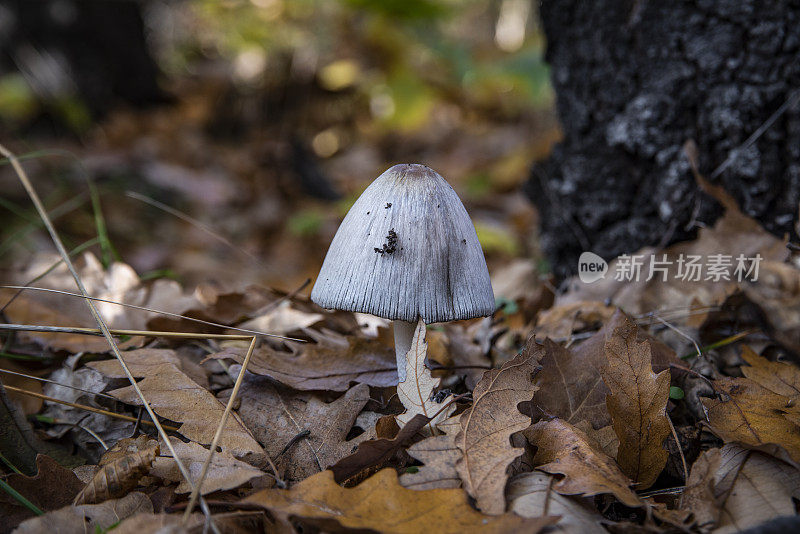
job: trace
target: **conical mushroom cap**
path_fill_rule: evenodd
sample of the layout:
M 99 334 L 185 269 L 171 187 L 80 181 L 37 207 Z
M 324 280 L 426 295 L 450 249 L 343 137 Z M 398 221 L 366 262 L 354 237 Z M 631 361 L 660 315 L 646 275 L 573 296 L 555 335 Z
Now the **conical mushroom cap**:
M 427 323 L 465 319 L 490 315 L 494 309 L 494 298 L 485 259 L 473 225 L 463 205 L 452 187 L 437 173 L 424 165 L 402 164 L 388 169 L 371 184 L 357 200 L 341 224 L 331 244 L 310 298 L 322 307 L 368 313 L 389 319 L 416 322 L 420 317 Z

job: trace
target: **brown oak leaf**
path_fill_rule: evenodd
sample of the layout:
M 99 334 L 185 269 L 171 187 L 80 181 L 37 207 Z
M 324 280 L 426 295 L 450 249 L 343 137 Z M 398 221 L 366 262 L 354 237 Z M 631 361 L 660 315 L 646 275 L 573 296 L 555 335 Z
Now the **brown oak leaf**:
M 641 506 L 642 502 L 630 488 L 632 482 L 621 470 L 611 457 L 607 456 L 582 432 L 559 418 L 548 421 L 540 421 L 524 432 L 527 439 L 538 448 L 534 459 L 537 469 L 550 473 L 561 474 L 565 477 L 554 486 L 555 491 L 565 495 L 584 495 L 588 496 L 607 493 L 612 494 L 624 504 L 633 507 Z
M 288 352 L 263 344 L 255 349 L 247 370 L 255 374 L 266 376 L 295 389 L 304 391 L 315 390 L 346 391 L 353 382 L 378 387 L 388 387 L 396 385 L 398 380 L 395 352 L 378 339 L 343 335 L 327 330 L 320 332 L 310 329 L 303 329 L 315 342 L 304 343 L 284 342 L 290 348 Z M 248 347 L 228 347 L 212 357 L 217 358 L 229 358 L 241 363 Z
M 455 439 L 461 429 L 460 416 L 454 416 L 438 425 L 438 429 L 442 431 L 445 435 L 432 436 L 412 445 L 408 450 L 408 454 L 419 461 L 423 462 L 423 466 L 418 467 L 416 472 L 406 473 L 400 476 L 400 482 L 404 487 L 420 490 L 440 488 L 456 488 L 461 486 L 461 480 L 455 464 L 462 456 L 461 450 L 456 446 Z
M 327 403 L 315 394 L 290 390 L 263 377 L 248 377 L 243 384 L 239 396 L 241 403 L 239 414 L 246 425 L 253 430 L 256 437 L 264 446 L 286 479 L 290 481 L 301 480 L 329 467 L 356 450 L 357 445 L 368 438 L 367 432 L 348 441 L 345 439 L 370 397 L 369 388 L 366 384 L 358 384 L 334 401 Z
M 542 348 L 532 340 L 521 354 L 506 363 L 499 369 L 493 369 L 486 372 L 476 386 L 473 393 L 473 405 L 460 416 L 461 430 L 455 438 L 456 446 L 461 450 L 462 456 L 456 463 L 456 468 L 467 492 L 476 499 L 477 507 L 485 513 L 500 514 L 505 510 L 504 488 L 508 475 L 506 471 L 510 464 L 523 453 L 523 449 L 512 446 L 510 436 L 530 426 L 531 418 L 519 411 L 518 404 L 532 401 L 534 392 L 539 388 L 532 383 L 532 376 L 539 368 L 537 364 L 542 355 Z
M 656 375 L 653 371 L 650 344 L 646 341 L 637 341 L 637 328 L 629 323 L 616 329 L 605 345 L 607 365 L 602 371 L 603 379 L 611 393 L 605 400 L 612 419 L 612 426 L 620 441 L 616 460 L 624 472 L 638 484 L 641 489 L 651 486 L 665 466 L 668 456 L 663 444 L 670 434 L 670 425 L 665 411 L 669 396 L 670 375 L 666 370 Z
M 204 445 L 209 445 L 213 439 L 217 426 L 221 420 L 225 407 L 214 395 L 194 381 L 178 367 L 175 351 L 163 349 L 140 349 L 123 353 L 124 360 L 134 376 L 144 378 L 137 384 L 155 412 L 162 417 L 181 423 L 179 432 L 191 440 Z M 251 453 L 263 453 L 258 443 L 237 418 L 232 416 L 227 419 L 219 444 L 222 449 L 238 457 Z M 86 364 L 108 377 L 124 379 L 125 375 L 118 360 L 105 360 Z M 131 385 L 108 393 L 124 402 L 135 405 L 141 405 L 141 401 Z
M 250 496 L 244 501 L 262 506 L 278 518 L 286 522 L 290 516 L 327 531 L 350 530 L 373 531 L 391 534 L 416 534 L 420 532 L 434 532 L 438 534 L 488 533 L 524 532 L 533 534 L 555 521 L 555 517 L 523 518 L 511 513 L 495 516 L 487 516 L 476 511 L 468 504 L 466 496 L 461 489 L 437 489 L 422 491 L 414 491 L 401 487 L 394 469 L 383 469 L 354 488 L 343 488 L 336 484 L 331 471 L 321 472 L 301 482 L 288 490 L 267 489 Z

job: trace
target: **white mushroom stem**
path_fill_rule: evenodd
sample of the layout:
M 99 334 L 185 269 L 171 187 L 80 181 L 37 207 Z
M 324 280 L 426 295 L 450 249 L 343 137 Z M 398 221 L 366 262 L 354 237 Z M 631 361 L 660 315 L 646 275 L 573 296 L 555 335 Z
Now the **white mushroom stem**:
M 397 366 L 399 382 L 403 382 L 406 380 L 407 354 L 410 349 L 416 327 L 416 323 L 408 322 L 400 320 L 394 320 L 393 324 L 396 355 Z

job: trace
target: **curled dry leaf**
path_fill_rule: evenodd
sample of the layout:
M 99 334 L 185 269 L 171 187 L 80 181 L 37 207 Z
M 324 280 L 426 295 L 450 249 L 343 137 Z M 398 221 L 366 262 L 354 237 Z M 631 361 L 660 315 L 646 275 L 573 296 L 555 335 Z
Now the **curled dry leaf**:
M 72 506 L 68 506 L 25 521 L 15 530 L 15 534 L 47 534 L 51 533 L 66 534 L 85 534 L 89 532 L 104 532 L 123 519 L 139 513 L 153 513 L 153 506 L 149 498 L 142 493 L 133 492 L 120 499 L 108 500 L 101 504 L 95 504 Z
M 624 472 L 644 489 L 652 485 L 665 466 L 668 456 L 663 444 L 670 434 L 670 426 L 666 413 L 669 391 L 670 376 L 668 371 L 663 371 L 657 375 L 653 372 L 651 364 L 651 352 L 649 342 L 637 342 L 637 329 L 631 323 L 616 329 L 605 345 L 607 364 L 602 373 L 603 379 L 611 393 L 605 400 L 612 419 L 612 424 L 619 441 L 617 461 Z
M 236 459 L 225 451 L 214 454 L 201 490 L 203 495 L 217 491 L 232 489 L 240 486 L 254 478 L 263 475 L 262 471 L 246 463 Z M 194 484 L 198 483 L 202 468 L 210 451 L 194 442 L 185 443 L 173 437 L 172 444 L 177 454 L 187 468 Z M 191 488 L 180 472 L 174 460 L 170 457 L 157 457 L 150 474 L 169 482 L 179 482 L 176 493 L 189 493 Z
M 431 372 L 425 365 L 425 359 L 427 351 L 426 334 L 426 324 L 420 319 L 413 336 L 410 349 L 406 355 L 406 380 L 397 385 L 397 395 L 407 411 L 396 416 L 398 422 L 401 426 L 408 423 L 415 415 L 422 415 L 430 420 L 427 427 L 429 434 L 435 434 L 435 428 L 438 423 L 448 418 L 456 408 L 455 404 L 445 407 L 449 397 L 439 399 L 434 396 L 441 379 L 432 377 Z
M 600 525 L 604 518 L 596 511 L 567 496 L 563 496 L 554 491 L 553 487 L 556 482 L 553 476 L 539 472 L 532 472 L 519 474 L 510 480 L 506 491 L 507 499 L 510 504 L 510 510 L 523 517 L 538 517 L 552 515 L 560 516 L 558 523 L 549 528 L 548 532 L 566 534 L 604 534 L 608 532 Z
M 505 509 L 504 488 L 508 475 L 506 471 L 510 464 L 523 453 L 523 449 L 512 446 L 510 436 L 530 426 L 531 418 L 519 412 L 518 405 L 524 402 L 530 402 L 537 387 L 533 385 L 532 376 L 539 369 L 537 365 L 543 350 L 531 340 L 521 354 L 506 363 L 499 369 L 493 369 L 486 372 L 473 391 L 473 405 L 459 417 L 461 430 L 454 440 L 462 455 L 455 466 L 467 492 L 476 499 L 478 508 L 488 514 L 501 514 Z
M 424 463 L 413 473 L 409 472 L 400 476 L 400 484 L 409 489 L 422 490 L 441 488 L 457 488 L 461 486 L 461 480 L 455 464 L 462 456 L 461 450 L 456 446 L 455 439 L 457 434 L 461 431 L 460 416 L 454 416 L 439 424 L 438 428 L 445 434 L 427 438 L 411 446 L 407 451 L 410 456 Z
M 186 437 L 200 444 L 210 444 L 225 407 L 207 390 L 196 383 L 176 365 L 174 350 L 141 349 L 123 353 L 123 358 L 135 377 L 145 377 L 139 383 L 140 388 L 155 412 L 160 416 L 180 423 L 179 432 Z M 219 445 L 222 449 L 238 457 L 251 453 L 262 453 L 261 447 L 236 417 L 228 417 Z M 87 364 L 109 378 L 125 378 L 121 365 L 115 360 L 105 360 Z M 108 392 L 123 402 L 140 406 L 141 401 L 131 386 Z
M 561 474 L 566 476 L 554 486 L 556 492 L 566 495 L 584 495 L 588 496 L 607 493 L 612 494 L 624 504 L 633 507 L 641 506 L 642 502 L 630 488 L 631 481 L 620 469 L 613 459 L 604 454 L 588 438 L 585 434 L 570 424 L 558 419 L 547 421 L 540 421 L 524 432 L 530 443 L 538 447 L 534 461 L 539 469 L 548 473 Z
M 130 455 L 140 452 L 145 452 L 158 446 L 158 441 L 145 434 L 141 434 L 135 438 L 124 438 L 120 440 L 106 451 L 101 458 L 98 465 L 103 466 Z
M 773 449 L 776 445 L 782 448 L 794 462 L 800 462 L 800 407 L 797 402 L 800 389 L 800 369 L 787 363 L 771 362 L 746 348 L 742 356 L 749 365 L 741 367 L 746 378 L 723 378 L 714 382 L 717 390 L 723 393 L 722 398 L 704 399 L 703 403 L 707 410 L 710 425 L 713 431 L 726 441 L 737 441 L 747 446 L 781 454 Z
M 456 489 L 438 489 L 414 492 L 399 485 L 394 469 L 383 469 L 354 488 L 342 488 L 335 483 L 332 472 L 324 471 L 301 482 L 289 490 L 267 489 L 248 497 L 245 501 L 263 506 L 275 516 L 285 521 L 292 517 L 326 530 L 348 529 L 400 534 L 426 532 L 462 534 L 466 532 L 519 532 L 534 533 L 557 520 L 553 517 L 526 519 L 510 513 L 497 516 L 486 516 L 471 508 L 463 491 Z
M 117 458 L 105 463 L 83 490 L 75 497 L 74 504 L 94 504 L 123 496 L 132 489 L 136 487 L 141 477 L 148 473 L 152 464 L 159 452 L 158 441 L 150 440 L 147 447 Z
M 341 459 L 355 451 L 357 445 L 368 438 L 367 432 L 348 441 L 346 438 L 359 414 L 370 399 L 369 388 L 366 384 L 356 385 L 335 401 L 326 404 L 319 396 L 305 392 L 298 392 L 285 388 L 263 377 L 247 377 L 242 386 L 239 397 L 242 403 L 239 412 L 242 419 L 264 446 L 277 465 L 282 477 L 289 481 L 301 480 L 331 466 Z
M 255 349 L 247 370 L 255 374 L 267 376 L 285 385 L 301 391 L 314 390 L 346 391 L 355 382 L 377 387 L 389 387 L 397 384 L 396 358 L 393 350 L 377 339 L 342 335 L 326 330 L 322 332 L 307 329 L 303 331 L 315 341 L 308 343 L 286 342 L 291 351 L 281 351 L 264 344 Z M 244 359 L 247 347 L 229 347 L 212 356 L 216 358 L 229 358 L 241 363 Z

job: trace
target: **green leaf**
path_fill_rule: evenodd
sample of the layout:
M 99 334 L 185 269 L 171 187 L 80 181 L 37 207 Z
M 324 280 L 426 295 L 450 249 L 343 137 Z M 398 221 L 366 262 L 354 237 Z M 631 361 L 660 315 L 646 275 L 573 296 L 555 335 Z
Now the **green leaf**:
M 679 387 L 675 386 L 671 386 L 669 390 L 669 398 L 673 400 L 680 400 L 684 398 L 685 394 L 683 390 Z

